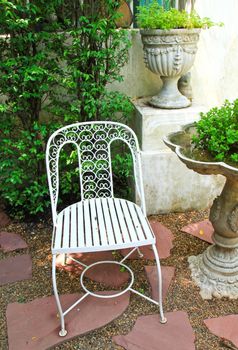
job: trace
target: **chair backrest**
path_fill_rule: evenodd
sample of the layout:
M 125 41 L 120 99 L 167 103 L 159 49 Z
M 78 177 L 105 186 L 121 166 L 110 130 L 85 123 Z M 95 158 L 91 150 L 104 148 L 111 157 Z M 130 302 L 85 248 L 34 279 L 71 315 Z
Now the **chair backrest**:
M 52 134 L 48 141 L 46 153 L 46 162 L 53 217 L 54 223 L 57 215 L 57 206 L 59 191 L 59 167 L 58 167 L 60 152 L 63 146 L 67 144 L 73 144 L 77 147 L 80 173 L 80 178 L 81 196 L 82 200 L 86 199 L 102 197 L 113 197 L 112 165 L 111 164 L 111 145 L 114 140 L 121 140 L 127 144 L 132 154 L 135 181 L 136 187 L 141 203 L 142 210 L 145 214 L 145 206 L 144 193 L 142 179 L 140 152 L 137 138 L 132 129 L 125 125 L 114 122 L 103 122 L 89 122 L 72 124 L 61 128 Z

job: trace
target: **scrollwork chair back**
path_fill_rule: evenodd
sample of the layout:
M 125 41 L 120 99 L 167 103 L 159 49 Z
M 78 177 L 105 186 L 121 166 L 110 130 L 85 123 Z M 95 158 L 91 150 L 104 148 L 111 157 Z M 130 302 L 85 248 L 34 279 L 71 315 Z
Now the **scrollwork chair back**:
M 114 197 L 112 173 L 111 154 L 111 146 L 114 141 L 119 140 L 126 143 L 131 152 L 133 160 L 134 176 L 137 193 L 141 201 L 141 208 L 145 214 L 145 204 L 141 168 L 140 152 L 137 138 L 132 129 L 122 124 L 114 122 L 86 122 L 84 123 L 76 123 L 63 127 L 52 134 L 47 145 L 46 159 L 53 218 L 54 223 L 57 215 L 57 206 L 59 191 L 59 164 L 60 152 L 66 144 L 74 144 L 77 148 L 80 177 L 81 199 L 86 199 L 104 197 Z

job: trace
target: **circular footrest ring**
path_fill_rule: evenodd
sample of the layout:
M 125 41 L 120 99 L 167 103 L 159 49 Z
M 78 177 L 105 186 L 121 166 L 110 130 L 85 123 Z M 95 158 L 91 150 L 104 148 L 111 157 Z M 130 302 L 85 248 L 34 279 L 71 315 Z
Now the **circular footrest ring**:
M 102 298 L 112 298 L 120 296 L 125 293 L 130 289 L 134 282 L 134 274 L 132 270 L 126 265 L 122 263 L 115 261 L 98 261 L 98 262 L 91 264 L 85 268 L 81 274 L 80 279 L 81 285 L 85 292 L 95 297 Z M 84 284 L 83 279 L 86 272 L 91 268 L 97 265 L 101 265 L 99 264 L 115 264 L 123 267 L 130 273 L 131 277 L 131 281 L 128 286 L 124 290 L 114 294 L 108 295 L 106 295 L 94 293 L 88 290 Z

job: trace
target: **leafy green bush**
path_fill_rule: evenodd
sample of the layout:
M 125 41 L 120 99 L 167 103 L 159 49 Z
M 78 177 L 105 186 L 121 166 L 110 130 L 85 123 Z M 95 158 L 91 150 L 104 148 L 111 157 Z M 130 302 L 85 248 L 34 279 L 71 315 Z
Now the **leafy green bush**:
M 49 206 L 48 190 L 46 184 L 46 173 L 43 171 L 44 167 L 44 160 L 45 156 L 44 147 L 42 144 L 49 134 L 52 129 L 45 125 L 34 123 L 32 131 L 22 129 L 13 134 L 12 129 L 16 125 L 5 122 L 1 126 L 0 137 L 1 141 L 0 146 L 0 162 L 1 196 L 11 208 L 12 215 L 21 218 L 27 213 L 37 215 L 43 212 L 45 208 Z
M 68 122 L 77 120 L 81 121 L 109 119 L 116 113 L 122 111 L 122 119 L 127 120 L 128 116 L 128 111 L 132 110 L 128 98 L 123 94 L 108 91 L 106 86 L 113 81 L 122 81 L 122 77 L 120 71 L 128 59 L 128 49 L 131 44 L 127 30 L 116 30 L 115 23 L 118 16 L 116 11 L 120 5 L 120 1 L 104 0 L 105 1 L 88 0 L 79 6 L 75 6 L 74 1 L 65 1 L 64 3 L 67 8 L 66 12 L 57 12 L 58 17 L 62 19 L 64 31 L 69 40 L 64 43 L 63 57 L 65 66 L 63 79 L 61 81 L 61 90 L 54 90 L 57 103 L 51 111 L 56 115 L 64 116 L 64 119 Z M 62 90 L 68 99 L 61 99 Z
M 233 102 L 226 101 L 223 106 L 219 108 L 215 107 L 206 113 L 201 113 L 201 120 L 196 123 L 196 129 L 197 135 L 193 137 L 193 142 L 195 146 L 199 149 L 208 151 L 217 161 L 233 162 L 238 163 L 238 98 Z
M 208 18 L 201 18 L 193 11 L 190 15 L 184 10 L 180 11 L 174 8 L 170 8 L 169 10 L 166 10 L 158 4 L 157 0 L 155 0 L 146 6 L 138 6 L 137 22 L 139 27 L 147 29 L 161 29 L 165 30 L 181 28 L 185 28 L 189 29 L 194 28 L 208 28 L 216 24 Z
M 115 92 L 109 92 L 106 88 L 107 84 L 116 80 L 121 81 L 120 69 L 126 61 L 129 42 L 126 32 L 115 30 L 116 9 L 121 1 L 91 0 L 83 2 L 76 0 L 49 0 L 46 7 L 45 0 L 17 1 L 0 1 L 0 165 L 0 196 L 13 215 L 24 218 L 26 216 L 39 216 L 47 211 L 50 205 L 45 165 L 45 148 L 49 135 L 59 127 L 72 122 L 80 121 L 120 119 L 127 122 L 132 107 L 126 95 Z M 75 152 L 62 152 L 61 181 L 61 197 L 66 200 L 78 195 L 78 188 L 73 180 L 78 178 L 78 170 L 74 166 L 76 157 Z

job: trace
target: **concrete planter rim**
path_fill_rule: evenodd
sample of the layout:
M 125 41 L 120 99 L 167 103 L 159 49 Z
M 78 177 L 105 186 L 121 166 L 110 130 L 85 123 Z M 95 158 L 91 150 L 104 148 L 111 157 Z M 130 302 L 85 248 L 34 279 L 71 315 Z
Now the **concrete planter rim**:
M 181 28 L 165 30 L 163 29 L 152 29 L 142 28 L 144 29 L 140 29 L 141 36 L 142 35 L 161 35 L 159 36 L 168 35 L 175 35 L 194 34 L 198 34 L 201 32 L 201 28 L 190 28 L 192 29 L 185 28 Z
M 199 168 L 201 170 L 209 167 L 210 173 L 211 174 L 220 174 L 226 176 L 238 176 L 238 166 L 234 167 L 224 162 L 220 162 L 216 161 L 212 162 L 206 161 L 201 161 L 190 158 L 184 155 L 182 152 L 185 147 L 171 141 L 171 138 L 180 135 L 184 134 L 185 132 L 194 127 L 195 127 L 195 123 L 192 123 L 184 125 L 180 131 L 170 133 L 163 138 L 164 143 L 174 152 L 176 153 L 176 154 L 182 162 L 186 164 L 189 168 L 195 170 Z

